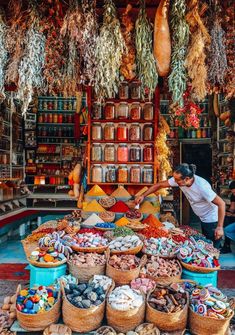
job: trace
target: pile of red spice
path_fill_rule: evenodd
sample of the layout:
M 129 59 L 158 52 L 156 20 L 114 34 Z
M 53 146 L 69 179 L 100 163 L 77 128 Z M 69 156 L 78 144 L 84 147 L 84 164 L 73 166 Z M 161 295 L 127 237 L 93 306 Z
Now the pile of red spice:
M 115 204 L 108 210 L 115 213 L 125 213 L 130 210 L 128 206 L 122 201 L 117 201 L 116 204 Z

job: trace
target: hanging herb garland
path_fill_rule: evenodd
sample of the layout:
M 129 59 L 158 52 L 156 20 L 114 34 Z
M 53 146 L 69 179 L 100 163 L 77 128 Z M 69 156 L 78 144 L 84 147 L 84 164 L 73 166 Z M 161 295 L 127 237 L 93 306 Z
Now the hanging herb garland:
M 136 36 L 135 40 L 136 46 L 136 58 L 138 77 L 142 84 L 142 97 L 144 98 L 146 94 L 146 90 L 148 91 L 150 98 L 151 98 L 155 90 L 156 86 L 158 82 L 158 75 L 156 69 L 156 62 L 153 53 L 153 47 L 152 49 L 153 42 L 152 35 L 153 31 L 151 26 L 148 20 L 145 8 L 145 1 L 141 0 L 141 4 L 139 14 L 135 25 L 136 29 Z
M 79 49 L 81 57 L 83 70 L 82 77 L 82 82 L 89 85 L 93 85 L 95 81 L 95 76 L 97 68 L 95 53 L 95 47 L 97 43 L 98 33 L 98 24 L 97 20 L 96 11 L 95 0 L 82 0 L 83 19 L 83 23 L 81 33 L 81 37 L 79 45 Z
M 206 97 L 207 91 L 206 83 L 207 79 L 207 70 L 205 61 L 206 57 L 205 48 L 209 45 L 210 41 L 210 36 L 201 18 L 207 9 L 207 5 L 204 4 L 200 11 L 199 8 L 199 0 L 191 0 L 188 5 L 188 12 L 186 18 L 190 28 L 191 36 L 188 50 L 186 58 L 186 66 L 188 73 L 188 75 L 191 81 L 192 97 L 196 100 L 201 101 Z
M 39 24 L 40 22 L 36 2 L 31 0 L 30 4 L 31 4 L 29 15 L 28 29 L 25 38 L 25 49 L 21 60 L 19 66 L 19 77 L 17 97 L 19 99 L 22 101 L 22 114 L 24 115 L 27 111 L 29 105 L 32 99 L 35 88 L 39 93 L 43 87 L 43 81 L 42 70 L 44 65 L 45 53 L 45 38 L 43 34 L 39 31 L 40 27 Z
M 4 18 L 5 20 L 4 14 L 2 10 L 0 10 L 0 101 L 4 99 L 5 97 L 5 92 L 4 94 L 5 88 L 4 90 L 5 78 L 6 65 L 7 63 L 8 55 L 7 51 L 5 47 L 5 41 L 7 29 L 5 22 Z
M 126 47 L 121 31 L 120 24 L 119 20 L 117 19 L 117 15 L 115 6 L 112 0 L 105 0 L 104 9 L 103 19 L 103 23 L 101 27 L 99 36 L 97 40 L 96 52 L 97 68 L 96 76 L 95 87 L 96 94 L 100 97 L 106 97 L 111 98 L 117 93 L 120 82 L 119 70 L 121 65 L 122 57 Z
M 189 39 L 189 28 L 185 18 L 186 10 L 186 5 L 185 0 L 174 0 L 171 11 L 170 15 L 171 17 L 170 22 L 172 33 L 172 41 L 173 47 L 172 51 L 171 68 L 171 73 L 169 76 L 169 90 L 172 94 L 172 98 L 173 102 L 178 102 L 181 107 L 184 103 L 183 94 L 186 89 L 187 83 L 187 74 L 185 66 L 185 60 Z
M 78 89 L 78 85 L 80 82 L 81 70 L 80 63 L 78 46 L 82 36 L 81 32 L 82 26 L 82 11 L 79 5 L 77 0 L 75 0 L 70 2 L 70 6 L 64 18 L 63 24 L 60 33 L 61 31 L 62 38 L 67 41 L 67 55 L 66 60 L 63 71 L 63 91 L 65 96 L 75 96 Z

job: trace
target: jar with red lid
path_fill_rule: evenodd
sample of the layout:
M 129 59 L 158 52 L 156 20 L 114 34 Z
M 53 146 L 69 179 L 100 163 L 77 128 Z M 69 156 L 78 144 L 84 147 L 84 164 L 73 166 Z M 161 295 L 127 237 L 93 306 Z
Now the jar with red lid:
M 140 88 L 141 90 L 141 86 L 140 82 L 134 81 L 136 82 L 132 82 L 130 87 L 130 91 L 131 99 L 140 99 L 141 95 Z
M 99 102 L 94 102 L 92 108 L 92 119 L 97 120 L 102 119 L 102 104 Z
M 114 140 L 115 138 L 115 127 L 113 123 L 107 123 L 104 128 L 104 140 Z
M 130 170 L 130 182 L 133 183 L 137 183 L 135 184 L 141 183 L 141 169 L 139 165 L 133 165 Z
M 117 118 L 120 119 L 128 119 L 129 115 L 129 110 L 128 103 L 124 102 L 122 102 L 118 104 L 117 109 Z
M 152 141 L 153 139 L 153 128 L 152 124 L 145 124 L 143 128 L 143 140 L 146 141 Z
M 146 102 L 143 107 L 143 116 L 144 120 L 148 121 L 152 121 L 154 118 L 154 107 L 152 102 Z
M 104 161 L 107 162 L 115 162 L 115 158 L 116 154 L 115 145 L 111 143 L 107 143 L 105 146 L 104 151 Z
M 133 120 L 140 120 L 141 118 L 141 104 L 138 102 L 134 102 L 136 103 L 132 103 L 130 109 L 130 118 Z
M 128 183 L 128 170 L 127 165 L 121 165 L 118 167 L 117 174 L 117 179 L 118 183 Z
M 128 162 L 128 148 L 127 144 L 119 144 L 117 151 L 117 161 L 120 162 Z
M 129 140 L 132 141 L 141 141 L 141 128 L 139 124 L 138 123 L 134 123 L 132 124 L 131 124 L 129 132 Z
M 91 131 L 91 134 L 92 140 L 102 140 L 102 127 L 100 123 L 93 123 Z
M 144 146 L 143 153 L 143 161 L 146 162 L 153 162 L 154 158 L 154 150 L 153 146 L 154 145 L 148 144 Z
M 130 150 L 130 161 L 133 162 L 140 162 L 141 160 L 141 149 L 140 145 L 136 144 L 132 144 L 134 145 L 131 145 Z
M 115 104 L 111 102 L 107 102 L 105 105 L 104 110 L 104 118 L 107 120 L 111 120 L 115 119 Z
M 126 123 L 119 123 L 117 127 L 117 140 L 120 141 L 127 141 L 128 139 L 128 128 Z
M 125 81 L 121 83 L 119 89 L 119 99 L 128 99 L 129 95 L 129 87 L 128 82 Z

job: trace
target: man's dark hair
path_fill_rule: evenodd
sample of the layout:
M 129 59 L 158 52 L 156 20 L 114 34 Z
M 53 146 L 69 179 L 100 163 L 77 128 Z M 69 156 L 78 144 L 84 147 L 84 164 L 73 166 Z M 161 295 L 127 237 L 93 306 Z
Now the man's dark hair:
M 183 180 L 184 179 L 187 177 L 192 178 L 196 172 L 196 165 L 192 164 L 183 163 L 179 165 L 174 169 L 174 173 L 175 172 L 179 174 L 181 174 Z
M 235 189 L 235 181 L 232 181 L 229 185 L 229 189 L 232 190 L 230 189 Z

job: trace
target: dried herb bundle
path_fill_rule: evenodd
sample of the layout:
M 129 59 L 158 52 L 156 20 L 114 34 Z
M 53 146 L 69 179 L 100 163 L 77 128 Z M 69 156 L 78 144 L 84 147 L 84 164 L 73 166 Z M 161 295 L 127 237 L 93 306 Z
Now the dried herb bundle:
M 22 101 L 22 111 L 23 115 L 26 113 L 33 96 L 34 90 L 35 88 L 39 93 L 43 86 L 43 79 L 42 72 L 44 64 L 45 54 L 45 38 L 40 29 L 39 23 L 40 23 L 38 10 L 35 3 L 31 1 L 31 7 L 29 12 L 29 16 L 28 29 L 26 33 L 25 40 L 25 47 L 24 52 L 21 59 L 18 72 L 19 76 L 17 98 Z
M 135 72 L 136 66 L 135 62 L 136 54 L 135 46 L 134 41 L 134 24 L 132 19 L 130 15 L 130 11 L 132 10 L 132 5 L 128 4 L 126 9 L 121 18 L 121 24 L 123 37 L 124 37 L 127 48 L 127 49 L 123 56 L 122 60 L 122 64 L 120 69 L 120 73 L 122 74 L 124 78 L 128 80 L 132 80 L 135 76 Z
M 172 92 L 172 98 L 173 102 L 178 102 L 180 106 L 183 106 L 184 101 L 183 98 L 183 94 L 186 89 L 187 83 L 187 74 L 185 66 L 185 60 L 189 39 L 189 28 L 185 18 L 186 11 L 186 7 L 185 0 L 174 0 L 171 11 L 170 15 L 171 17 L 170 22 L 172 33 L 172 41 L 173 47 L 172 51 L 171 68 L 171 73 L 169 77 L 169 91 Z
M 186 18 L 190 28 L 191 36 L 188 50 L 186 58 L 186 66 L 191 83 L 191 89 L 192 97 L 196 100 L 203 100 L 207 93 L 206 82 L 207 78 L 206 57 L 205 48 L 209 45 L 210 41 L 210 37 L 201 17 L 207 9 L 207 5 L 203 5 L 202 9 L 199 10 L 199 0 L 191 0 L 188 5 L 188 12 Z
M 64 66 L 63 73 L 63 91 L 65 96 L 75 96 L 78 89 L 78 85 L 80 82 L 80 77 L 81 73 L 79 53 L 78 46 L 82 36 L 81 32 L 83 20 L 82 10 L 77 0 L 70 2 L 70 6 L 64 18 L 63 24 L 60 31 L 62 36 L 67 42 L 67 53 L 66 62 Z
M 80 55 L 81 55 L 83 72 L 82 75 L 82 82 L 89 85 L 93 85 L 95 81 L 95 75 L 97 67 L 95 55 L 95 46 L 97 42 L 98 34 L 98 25 L 96 13 L 95 0 L 82 0 L 83 19 L 83 23 L 81 33 L 81 37 L 79 45 Z
M 119 70 L 121 65 L 122 57 L 126 47 L 121 31 L 120 23 L 117 17 L 116 9 L 114 4 L 112 0 L 105 0 L 104 9 L 103 19 L 103 23 L 101 27 L 99 36 L 97 40 L 96 51 L 97 68 L 95 85 L 95 89 L 97 96 L 102 97 L 107 97 L 111 98 L 117 93 L 120 82 Z
M 0 101 L 4 99 L 5 97 L 4 89 L 5 79 L 5 74 L 6 66 L 8 58 L 8 54 L 6 49 L 5 46 L 5 42 L 7 27 L 5 23 L 5 18 L 2 9 L 0 9 Z
M 136 58 L 138 77 L 142 84 L 142 97 L 145 97 L 146 88 L 149 92 L 149 96 L 152 97 L 158 82 L 158 75 L 156 69 L 156 62 L 153 54 L 153 50 L 152 45 L 153 45 L 152 34 L 153 33 L 152 28 L 148 20 L 145 8 L 145 1 L 141 0 L 141 5 L 138 17 L 135 25 L 136 29 L 136 36 L 135 40 L 136 46 Z

